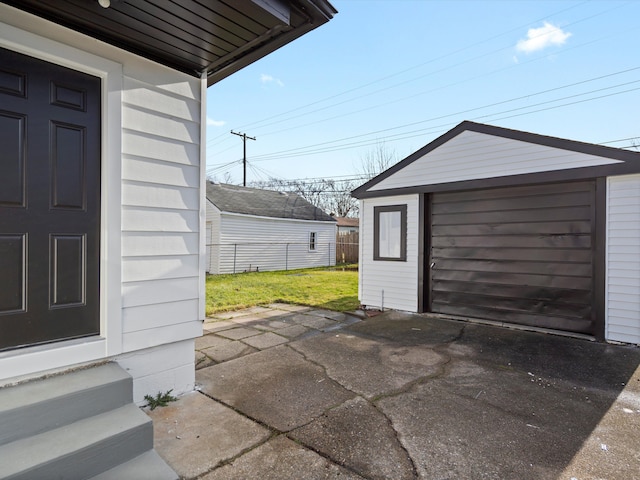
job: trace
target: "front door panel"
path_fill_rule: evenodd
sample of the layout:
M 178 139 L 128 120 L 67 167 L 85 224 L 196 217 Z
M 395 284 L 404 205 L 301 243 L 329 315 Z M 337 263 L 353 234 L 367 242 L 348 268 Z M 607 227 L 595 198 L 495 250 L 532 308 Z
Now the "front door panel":
M 101 82 L 98 78 L 8 50 L 0 49 L 0 286 L 0 349 L 7 349 L 91 335 L 99 334 L 99 290 Z

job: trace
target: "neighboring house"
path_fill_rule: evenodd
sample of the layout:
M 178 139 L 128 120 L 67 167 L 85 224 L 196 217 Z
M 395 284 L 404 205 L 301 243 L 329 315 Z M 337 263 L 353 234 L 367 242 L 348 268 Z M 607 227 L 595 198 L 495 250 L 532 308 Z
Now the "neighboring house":
M 221 0 L 216 2 L 147 0 L 136 2 L 97 0 L 4 0 L 0 5 L 0 288 L 0 386 L 111 360 L 119 363 L 68 375 L 82 380 L 57 383 L 62 390 L 91 383 L 91 376 L 116 377 L 121 366 L 133 377 L 133 401 L 142 404 L 144 395 L 172 389 L 174 394 L 194 389 L 194 339 L 201 335 L 204 316 L 206 91 L 207 87 L 328 21 L 336 11 L 325 0 Z M 0 414 L 0 423 L 12 418 L 20 428 L 39 418 L 62 420 L 51 407 L 25 406 L 55 393 L 44 387 L 16 401 L 0 402 L 0 407 L 15 405 L 21 413 Z M 63 462 L 31 477 L 92 476 L 87 471 L 63 472 L 78 466 L 71 455 Z M 116 397 L 97 392 L 81 406 L 60 399 L 56 404 L 74 415 Z M 112 459 L 111 454 L 99 455 L 79 455 L 92 468 Z M 114 425 L 108 421 L 91 430 L 99 434 Z M 110 445 L 129 451 L 130 443 L 113 440 Z M 11 461 L 1 453 L 3 470 Z M 0 389 L 0 395 L 11 395 L 12 389 Z M 8 437 L 0 435 L 0 450 Z M 32 453 L 45 454 L 41 447 Z
M 600 339 L 640 345 L 640 153 L 528 133 L 470 122 L 464 122 L 352 192 L 360 201 L 361 226 L 359 295 L 361 303 L 369 307 L 436 313 L 583 334 Z
M 207 272 L 213 274 L 293 269 L 335 265 L 336 223 L 334 219 L 297 194 L 265 190 L 208 182 L 206 190 L 207 200 L 206 240 L 207 246 Z
M 343 217 L 332 217 L 336 220 L 337 224 L 337 231 L 338 235 L 343 235 L 351 233 L 359 233 L 359 218 Z

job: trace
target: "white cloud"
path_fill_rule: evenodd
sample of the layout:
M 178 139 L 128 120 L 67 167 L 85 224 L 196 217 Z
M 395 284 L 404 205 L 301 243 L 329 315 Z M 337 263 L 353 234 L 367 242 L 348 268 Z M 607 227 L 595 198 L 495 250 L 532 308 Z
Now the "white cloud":
M 281 87 L 283 87 L 284 83 L 280 80 L 270 75 L 266 74 L 261 74 L 260 79 L 261 82 L 265 84 L 268 83 L 275 83 Z
M 209 117 L 207 117 L 206 120 L 206 125 L 209 126 L 221 127 L 221 126 L 225 125 L 226 122 L 224 121 L 215 120 Z
M 529 53 L 542 50 L 551 46 L 559 46 L 564 44 L 571 35 L 569 32 L 564 32 L 561 28 L 557 27 L 545 21 L 542 27 L 529 29 L 527 33 L 527 38 L 519 40 L 515 48 L 520 52 Z

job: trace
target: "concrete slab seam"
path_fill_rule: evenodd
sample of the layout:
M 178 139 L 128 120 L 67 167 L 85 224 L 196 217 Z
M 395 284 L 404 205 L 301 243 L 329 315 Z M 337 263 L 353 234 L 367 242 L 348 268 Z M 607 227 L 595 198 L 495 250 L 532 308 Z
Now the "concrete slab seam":
M 417 466 L 414 460 L 406 446 L 403 442 L 398 431 L 395 427 L 392 420 L 387 416 L 383 410 L 379 408 L 377 404 L 372 401 L 370 401 L 365 398 L 364 400 L 368 403 L 387 421 L 389 426 L 394 433 L 394 435 L 399 445 L 405 453 L 411 465 L 413 476 L 415 479 L 419 478 Z
M 216 470 L 225 466 L 230 465 L 237 460 L 248 453 L 264 445 L 270 441 L 283 434 L 277 434 L 272 432 L 272 434 L 264 440 L 242 450 L 237 454 L 230 458 L 226 459 L 220 461 L 210 469 L 193 478 L 198 479 L 205 477 Z
M 336 460 L 332 458 L 323 452 L 292 437 L 287 433 L 282 435 L 299 445 L 308 450 L 313 452 L 322 458 L 334 465 L 336 465 L 366 480 L 376 480 L 372 478 L 342 462 Z M 340 405 L 336 406 L 331 408 L 336 408 Z M 401 447 L 404 449 L 404 446 Z

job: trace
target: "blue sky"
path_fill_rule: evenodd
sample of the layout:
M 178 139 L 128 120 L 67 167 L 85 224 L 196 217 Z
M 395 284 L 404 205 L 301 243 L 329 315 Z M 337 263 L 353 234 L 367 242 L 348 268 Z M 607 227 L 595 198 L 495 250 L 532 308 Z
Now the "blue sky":
M 208 173 L 222 181 L 227 173 L 233 183 L 242 183 L 242 139 L 230 133 L 230 129 L 257 138 L 247 141 L 248 181 L 263 180 L 270 176 L 286 179 L 346 177 L 360 172 L 363 157 L 382 145 L 400 160 L 466 119 L 535 133 L 624 148 L 640 143 L 640 1 L 544 1 L 332 0 L 339 13 L 326 24 L 208 89 L 207 164 Z

